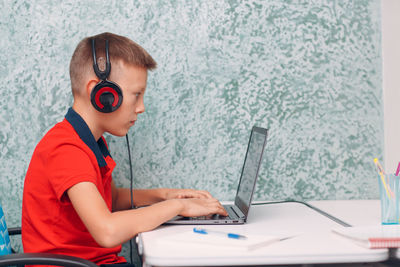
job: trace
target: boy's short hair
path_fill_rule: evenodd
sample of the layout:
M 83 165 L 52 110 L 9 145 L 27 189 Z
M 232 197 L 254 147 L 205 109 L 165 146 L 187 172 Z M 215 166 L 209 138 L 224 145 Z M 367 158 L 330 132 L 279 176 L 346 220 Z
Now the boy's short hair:
M 106 32 L 97 35 L 84 38 L 77 46 L 70 61 L 70 78 L 73 95 L 79 92 L 80 87 L 84 85 L 85 81 L 85 77 L 89 74 L 94 73 L 93 66 L 93 59 L 91 43 L 92 39 L 95 39 L 96 55 L 97 59 L 102 57 L 105 58 L 105 44 L 107 39 L 109 42 L 109 56 L 112 67 L 115 62 L 121 61 L 127 64 L 144 68 L 151 70 L 156 68 L 157 64 L 153 58 L 139 45 L 126 37 Z

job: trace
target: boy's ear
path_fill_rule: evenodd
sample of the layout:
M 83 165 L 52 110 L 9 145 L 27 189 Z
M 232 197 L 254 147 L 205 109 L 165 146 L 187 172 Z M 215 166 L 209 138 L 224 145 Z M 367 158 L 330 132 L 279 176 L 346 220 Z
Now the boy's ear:
M 89 81 L 88 82 L 86 86 L 86 95 L 89 99 L 90 100 L 91 93 L 93 89 L 99 82 L 99 80 L 98 80 L 93 79 Z

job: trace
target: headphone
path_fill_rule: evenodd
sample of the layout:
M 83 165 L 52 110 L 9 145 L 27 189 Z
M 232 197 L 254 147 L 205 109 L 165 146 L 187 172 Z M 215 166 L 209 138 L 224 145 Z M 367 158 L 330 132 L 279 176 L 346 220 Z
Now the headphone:
M 91 41 L 92 50 L 93 58 L 93 65 L 94 71 L 96 75 L 101 81 L 95 85 L 91 93 L 91 102 L 95 109 L 103 113 L 110 113 L 116 110 L 121 106 L 123 98 L 122 90 L 120 88 L 116 83 L 106 80 L 110 74 L 111 70 L 111 64 L 109 58 L 109 42 L 107 39 L 105 44 L 106 62 L 106 66 L 104 71 L 101 71 L 97 63 L 95 47 L 95 42 L 94 37 Z

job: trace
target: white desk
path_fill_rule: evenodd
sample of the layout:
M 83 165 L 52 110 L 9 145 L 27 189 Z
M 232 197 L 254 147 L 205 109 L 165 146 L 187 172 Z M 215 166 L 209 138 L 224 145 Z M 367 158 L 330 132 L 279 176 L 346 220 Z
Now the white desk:
M 363 248 L 330 232 L 332 228 L 341 226 L 328 218 L 300 203 L 284 203 L 251 207 L 247 223 L 243 225 L 211 225 L 206 228 L 234 232 L 246 235 L 257 234 L 272 235 L 290 233 L 299 233 L 296 237 L 265 246 L 252 251 L 240 251 L 214 246 L 207 246 L 190 243 L 180 243 L 168 244 L 164 242 L 166 236 L 191 230 L 194 226 L 163 226 L 155 230 L 148 232 L 139 235 L 139 249 L 143 256 L 144 266 L 200 266 L 245 265 L 292 264 L 334 263 L 353 262 L 377 262 L 387 260 L 389 254 L 387 249 L 380 249 L 372 250 Z

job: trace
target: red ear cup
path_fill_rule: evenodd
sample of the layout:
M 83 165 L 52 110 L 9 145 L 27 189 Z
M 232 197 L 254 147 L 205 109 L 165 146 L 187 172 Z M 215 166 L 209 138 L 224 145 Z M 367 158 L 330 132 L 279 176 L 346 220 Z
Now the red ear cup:
M 91 93 L 91 102 L 95 109 L 103 113 L 108 113 L 112 112 L 116 110 L 121 106 L 123 98 L 122 91 L 118 85 L 110 81 L 100 81 L 94 88 Z

